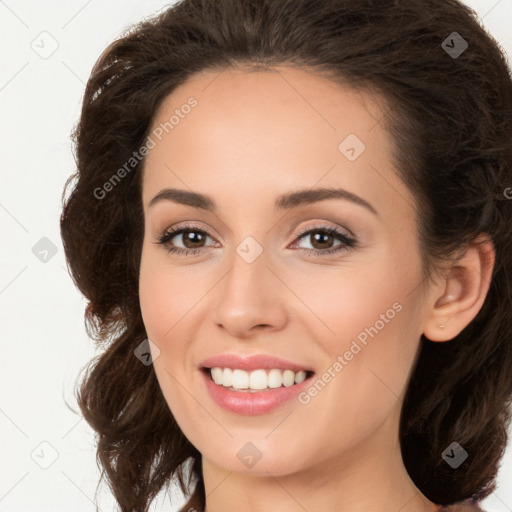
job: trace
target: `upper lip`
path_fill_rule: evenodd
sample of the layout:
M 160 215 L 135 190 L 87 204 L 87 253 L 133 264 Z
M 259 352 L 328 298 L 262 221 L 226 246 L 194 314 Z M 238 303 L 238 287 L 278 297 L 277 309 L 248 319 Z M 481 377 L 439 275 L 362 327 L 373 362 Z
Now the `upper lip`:
M 200 363 L 203 368 L 209 368 L 218 367 L 236 369 L 241 369 L 246 371 L 250 371 L 258 369 L 276 369 L 291 370 L 295 372 L 304 371 L 308 371 L 313 372 L 313 370 L 307 366 L 296 363 L 271 355 L 259 354 L 248 356 L 244 356 L 228 353 L 207 358 Z

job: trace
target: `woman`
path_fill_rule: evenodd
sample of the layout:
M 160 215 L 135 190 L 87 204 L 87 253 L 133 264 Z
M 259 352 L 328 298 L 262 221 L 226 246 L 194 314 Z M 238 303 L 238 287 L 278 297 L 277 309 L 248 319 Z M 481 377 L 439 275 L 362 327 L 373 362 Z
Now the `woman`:
M 454 0 L 371 1 L 318 0 L 183 0 L 155 17 L 138 24 L 107 48 L 91 72 L 74 137 L 78 170 L 61 218 L 62 237 L 74 282 L 89 301 L 86 313 L 90 334 L 106 349 L 88 370 L 77 396 L 84 417 L 98 434 L 98 455 L 121 511 L 147 511 L 157 493 L 176 479 L 190 499 L 181 511 L 281 510 L 388 511 L 481 510 L 477 503 L 493 491 L 499 463 L 506 447 L 512 391 L 512 232 L 512 81 L 504 56 L 467 7 Z

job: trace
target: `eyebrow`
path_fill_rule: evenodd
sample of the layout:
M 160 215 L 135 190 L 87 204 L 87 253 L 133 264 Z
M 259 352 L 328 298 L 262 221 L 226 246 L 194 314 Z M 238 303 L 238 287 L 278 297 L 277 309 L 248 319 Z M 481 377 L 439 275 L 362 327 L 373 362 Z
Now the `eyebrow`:
M 289 210 L 302 205 L 310 204 L 329 199 L 343 199 L 366 208 L 374 214 L 379 215 L 376 209 L 368 202 L 362 198 L 346 190 L 339 188 L 334 189 L 330 188 L 318 188 L 316 189 L 304 189 L 281 195 L 276 200 L 274 205 L 276 210 Z M 165 188 L 153 197 L 149 203 L 149 208 L 157 203 L 165 200 L 174 202 L 180 204 L 213 212 L 217 212 L 217 206 L 214 200 L 210 196 L 194 192 L 172 188 Z

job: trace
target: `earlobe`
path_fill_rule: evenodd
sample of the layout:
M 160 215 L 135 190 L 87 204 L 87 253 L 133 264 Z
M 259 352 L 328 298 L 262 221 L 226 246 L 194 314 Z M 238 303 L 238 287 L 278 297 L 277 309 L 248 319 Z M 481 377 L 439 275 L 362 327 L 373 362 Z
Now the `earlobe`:
M 487 236 L 481 235 L 452 266 L 443 279 L 432 291 L 432 304 L 429 308 L 424 327 L 424 335 L 430 340 L 436 342 L 449 341 L 455 337 L 476 317 L 484 302 L 490 286 L 495 259 L 494 246 Z

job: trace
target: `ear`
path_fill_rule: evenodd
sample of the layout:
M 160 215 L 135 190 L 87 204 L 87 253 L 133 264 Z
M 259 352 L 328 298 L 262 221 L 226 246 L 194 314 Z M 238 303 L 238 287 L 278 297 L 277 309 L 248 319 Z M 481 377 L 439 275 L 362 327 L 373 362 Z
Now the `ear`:
M 425 336 L 430 340 L 436 342 L 449 341 L 459 334 L 476 316 L 483 305 L 489 289 L 495 261 L 495 249 L 487 234 L 482 234 L 470 245 L 462 256 L 448 270 L 429 295 L 429 302 L 423 330 Z

